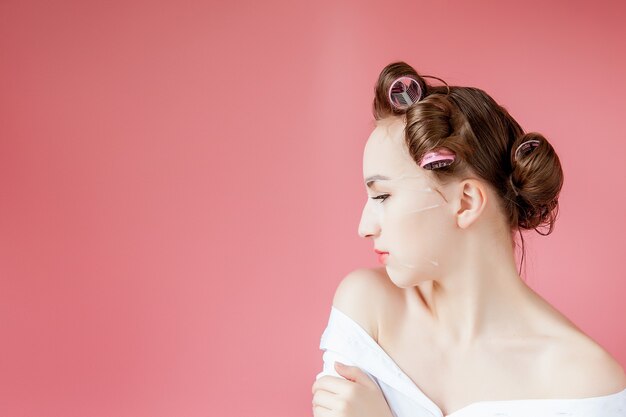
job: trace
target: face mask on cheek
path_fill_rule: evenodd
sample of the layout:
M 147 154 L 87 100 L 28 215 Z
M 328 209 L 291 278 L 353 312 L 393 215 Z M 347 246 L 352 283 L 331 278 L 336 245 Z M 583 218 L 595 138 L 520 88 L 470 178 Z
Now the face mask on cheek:
M 389 227 L 392 223 L 400 229 L 405 225 L 409 228 L 404 230 L 395 230 L 393 234 L 405 235 L 409 239 L 416 239 L 411 235 L 412 231 L 411 224 L 416 223 L 424 225 L 433 220 L 432 211 L 440 209 L 448 203 L 443 196 L 432 187 L 427 178 L 420 176 L 404 175 L 393 179 L 380 181 L 390 185 L 390 189 L 397 190 L 392 194 L 393 202 L 389 201 L 388 205 L 376 202 L 372 207 L 374 215 L 378 216 L 378 221 L 383 228 L 386 223 Z M 410 261 L 396 252 L 388 254 L 388 266 L 400 266 L 404 268 L 415 269 L 422 265 L 416 265 L 416 258 L 420 256 L 411 252 Z M 438 260 L 423 256 L 422 261 L 431 266 L 439 266 Z M 426 236 L 422 241 L 427 245 L 428 240 Z

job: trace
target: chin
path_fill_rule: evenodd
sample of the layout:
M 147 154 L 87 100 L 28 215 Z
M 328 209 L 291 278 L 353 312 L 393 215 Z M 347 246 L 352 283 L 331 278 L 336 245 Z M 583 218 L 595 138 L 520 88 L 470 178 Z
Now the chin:
M 432 276 L 425 269 L 410 268 L 403 266 L 396 267 L 392 265 L 386 265 L 387 274 L 390 280 L 399 288 L 409 288 L 417 286 L 428 281 L 433 280 Z
M 404 267 L 396 268 L 387 264 L 386 268 L 387 274 L 389 278 L 393 284 L 400 288 L 408 288 L 415 285 L 415 281 L 414 272 L 408 270 Z

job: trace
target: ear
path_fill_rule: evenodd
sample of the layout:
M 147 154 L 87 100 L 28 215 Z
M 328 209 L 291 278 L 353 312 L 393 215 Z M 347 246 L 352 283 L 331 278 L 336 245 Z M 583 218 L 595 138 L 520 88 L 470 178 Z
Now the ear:
M 485 208 L 487 203 L 487 191 L 485 186 L 480 181 L 473 179 L 467 179 L 460 182 L 458 190 L 459 194 L 459 198 L 457 202 L 459 206 L 457 213 L 457 224 L 459 227 L 464 229 L 469 227 L 478 219 Z

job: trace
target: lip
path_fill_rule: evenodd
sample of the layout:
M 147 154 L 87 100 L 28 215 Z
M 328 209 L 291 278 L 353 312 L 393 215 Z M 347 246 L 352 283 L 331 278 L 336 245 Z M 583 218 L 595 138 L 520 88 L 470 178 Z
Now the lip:
M 379 249 L 375 249 L 374 252 L 378 254 L 388 254 L 388 252 L 377 250 Z
M 381 264 L 386 264 L 386 261 L 389 255 L 389 254 L 385 252 L 381 252 L 378 256 L 378 259 Z

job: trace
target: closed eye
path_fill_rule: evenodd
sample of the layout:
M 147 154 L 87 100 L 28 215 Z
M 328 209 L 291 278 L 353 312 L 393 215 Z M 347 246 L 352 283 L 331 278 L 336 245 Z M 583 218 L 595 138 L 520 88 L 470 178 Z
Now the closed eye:
M 375 200 L 380 199 L 382 204 L 389 196 L 389 194 L 385 194 L 378 196 L 374 197 L 370 197 Z

